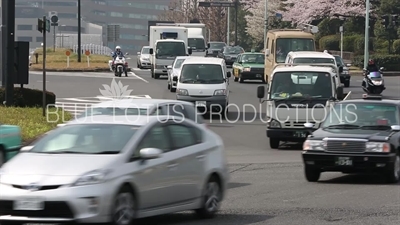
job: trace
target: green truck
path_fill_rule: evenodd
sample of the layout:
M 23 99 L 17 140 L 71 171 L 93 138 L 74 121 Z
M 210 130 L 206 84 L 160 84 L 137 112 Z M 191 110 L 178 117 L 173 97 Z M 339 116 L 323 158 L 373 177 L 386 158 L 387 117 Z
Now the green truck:
M 17 155 L 19 151 L 22 146 L 22 143 L 21 130 L 19 126 L 11 125 L 0 124 L 0 167 L 6 162 L 16 155 Z
M 237 58 L 232 67 L 234 76 L 234 80 L 235 82 L 240 81 L 238 82 L 242 83 L 246 80 L 260 80 L 264 82 L 264 69 L 265 57 L 263 53 L 248 52 L 244 52 L 246 53 L 239 54 Z

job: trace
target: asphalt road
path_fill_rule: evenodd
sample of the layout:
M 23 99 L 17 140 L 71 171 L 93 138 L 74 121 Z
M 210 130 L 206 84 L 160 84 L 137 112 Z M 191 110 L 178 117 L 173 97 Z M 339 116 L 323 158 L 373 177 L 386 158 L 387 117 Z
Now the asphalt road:
M 258 115 L 252 123 L 243 122 L 243 117 L 250 119 L 264 111 L 259 109 L 255 112 L 249 109 L 243 114 L 243 108 L 239 110 L 232 108 L 228 120 L 234 120 L 240 117 L 240 122 L 232 123 L 226 120 L 220 121 L 215 117 L 208 121 L 210 128 L 221 136 L 225 142 L 227 155 L 230 166 L 231 178 L 228 194 L 221 211 L 217 217 L 208 221 L 198 221 L 191 213 L 180 213 L 141 220 L 137 224 L 147 225 L 168 224 L 192 225 L 196 224 L 231 225 L 265 224 L 272 225 L 332 225 L 351 224 L 396 225 L 400 224 L 400 185 L 386 185 L 381 178 L 376 176 L 363 176 L 345 175 L 338 173 L 329 173 L 323 174 L 320 183 L 309 183 L 305 180 L 302 167 L 300 146 L 284 146 L 278 150 L 270 149 L 265 133 L 265 125 Z M 103 84 L 109 85 L 113 77 L 113 73 L 101 74 L 62 74 L 48 73 L 47 89 L 56 93 L 58 99 L 93 97 L 101 94 L 99 89 L 104 89 Z M 168 91 L 165 79 L 155 80 L 150 77 L 149 71 L 134 69 L 130 76 L 115 79 L 133 90 L 131 95 L 148 95 L 154 98 L 175 99 L 175 94 Z M 230 87 L 230 103 L 238 105 L 240 109 L 245 104 L 259 105 L 256 95 L 256 89 L 259 83 L 235 83 L 231 78 Z M 400 98 L 400 77 L 385 77 L 387 88 L 384 92 L 384 96 Z M 345 92 L 352 90 L 353 97 L 360 97 L 362 93 L 360 86 L 361 77 L 353 77 L 350 89 L 346 87 Z M 42 77 L 38 74 L 31 74 L 29 87 L 42 88 Z

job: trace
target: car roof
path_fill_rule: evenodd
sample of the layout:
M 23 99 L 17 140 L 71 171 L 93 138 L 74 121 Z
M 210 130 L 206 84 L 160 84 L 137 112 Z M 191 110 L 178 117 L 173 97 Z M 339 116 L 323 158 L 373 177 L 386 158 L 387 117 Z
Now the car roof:
M 326 58 L 333 58 L 334 60 L 334 56 L 328 53 L 321 52 L 309 51 L 299 51 L 297 52 L 289 52 L 288 56 L 289 55 L 293 55 L 291 56 L 301 58 L 311 57 Z
M 116 107 L 127 108 L 147 108 L 152 107 L 163 104 L 178 104 L 193 105 L 193 103 L 183 101 L 167 99 L 156 99 L 143 98 L 139 99 L 117 99 L 113 100 L 105 101 L 101 103 L 95 104 L 90 107 L 95 108 L 112 108 Z
M 241 55 L 246 55 L 247 54 L 252 55 L 252 54 L 265 55 L 263 53 L 257 52 L 243 52 L 245 53 L 241 53 Z
M 222 43 L 226 44 L 227 43 L 220 41 L 222 42 L 216 41 L 211 41 L 207 43 Z
M 192 57 L 190 56 L 178 56 L 174 59 L 186 59 Z
M 295 65 L 297 66 L 293 66 L 283 67 L 285 66 L 275 68 L 274 73 L 279 72 L 295 72 L 299 71 L 304 72 L 320 72 L 333 73 L 332 68 L 332 67 L 323 66 L 319 66 L 301 65 Z
M 183 62 L 183 65 L 190 64 L 210 64 L 221 65 L 223 63 L 224 59 L 208 57 L 191 57 L 187 59 Z
M 142 49 L 145 48 L 150 48 L 150 46 L 143 46 Z
M 74 120 L 70 121 L 64 125 L 85 124 L 99 124 L 122 125 L 143 126 L 145 125 L 152 122 L 164 120 L 172 119 L 176 118 L 176 121 L 182 121 L 182 118 L 175 117 L 166 115 L 165 116 L 161 115 L 157 115 L 151 116 L 145 115 L 139 116 L 141 115 L 117 115 L 119 116 L 111 115 L 95 115 L 97 116 L 92 116 L 81 118 Z

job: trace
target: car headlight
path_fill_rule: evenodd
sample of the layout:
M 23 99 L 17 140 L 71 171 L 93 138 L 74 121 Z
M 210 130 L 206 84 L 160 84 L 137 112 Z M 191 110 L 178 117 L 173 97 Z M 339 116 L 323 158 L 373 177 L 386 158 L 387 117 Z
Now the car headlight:
M 111 171 L 107 170 L 94 170 L 83 175 L 75 182 L 74 182 L 73 186 L 80 186 L 97 184 L 101 183 L 105 181 L 107 176 Z
M 390 152 L 390 144 L 385 142 L 367 142 L 366 145 L 366 151 L 369 152 L 383 152 L 387 153 Z
M 267 122 L 267 127 L 270 128 L 281 128 L 281 126 L 280 122 L 276 120 L 271 118 L 271 120 L 270 118 Z
M 382 85 L 382 81 L 376 81 L 372 80 L 372 83 L 375 85 Z
M 225 89 L 219 89 L 214 91 L 214 95 L 226 95 L 227 94 L 227 90 Z
M 243 71 L 246 72 L 250 72 L 251 68 L 244 68 Z
M 178 94 L 176 95 L 182 95 L 187 96 L 188 95 L 188 91 L 185 89 L 177 89 L 176 93 Z
M 347 75 L 349 74 L 349 71 L 345 70 L 347 71 L 342 71 L 342 74 Z
M 322 140 L 306 140 L 303 144 L 303 150 L 308 151 L 308 150 L 319 151 L 323 151 L 325 150 L 326 142 Z

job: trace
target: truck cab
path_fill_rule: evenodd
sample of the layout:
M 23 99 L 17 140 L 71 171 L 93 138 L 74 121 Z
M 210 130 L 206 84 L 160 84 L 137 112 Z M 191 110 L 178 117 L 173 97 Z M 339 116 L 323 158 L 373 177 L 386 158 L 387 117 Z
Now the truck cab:
M 267 125 L 266 134 L 269 139 L 271 148 L 275 149 L 279 148 L 281 142 L 303 142 L 308 136 L 310 129 L 303 128 L 305 123 L 314 123 L 314 129 L 318 128 L 320 123 L 325 119 L 326 115 L 334 104 L 339 101 L 344 99 L 343 88 L 338 77 L 336 66 L 328 64 L 324 65 L 292 65 L 282 64 L 276 66 L 271 75 L 271 81 L 267 86 L 267 92 L 264 86 L 259 86 L 257 90 L 257 95 L 261 102 L 266 102 L 266 107 Z M 266 93 L 266 100 L 264 98 Z

